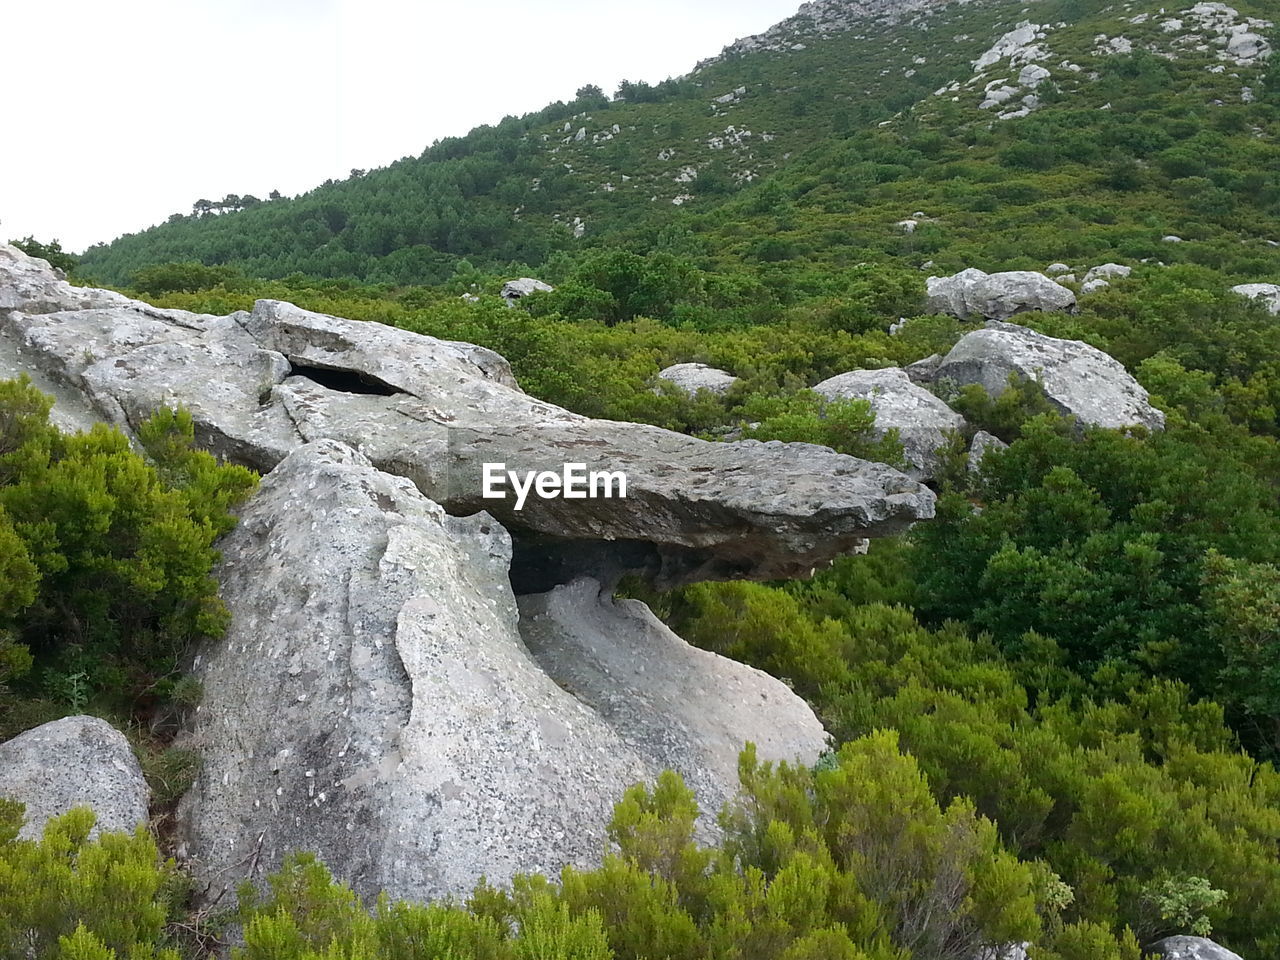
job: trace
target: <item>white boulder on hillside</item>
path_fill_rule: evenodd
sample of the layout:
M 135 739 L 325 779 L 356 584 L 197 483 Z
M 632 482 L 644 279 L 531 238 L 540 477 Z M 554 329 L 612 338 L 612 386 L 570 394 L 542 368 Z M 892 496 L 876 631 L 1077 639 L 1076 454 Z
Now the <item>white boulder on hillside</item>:
M 1156 430 L 1164 428 L 1164 414 L 1150 404 L 1147 392 L 1113 357 L 1084 342 L 1052 338 L 1018 325 L 996 322 L 962 337 L 938 367 L 934 382 L 944 389 L 978 383 L 994 398 L 1008 388 L 1010 375 L 1039 381 L 1050 403 L 1064 414 L 1073 416 L 1083 424 L 1119 429 L 1137 425 Z
M 509 306 L 514 306 L 515 302 L 536 292 L 552 292 L 554 287 L 542 281 L 532 278 L 521 278 L 505 282 L 501 290 L 501 295 Z
M 1110 262 L 1089 269 L 1084 276 L 1084 283 L 1099 279 L 1125 278 L 1131 276 L 1132 268 L 1119 264 Z
M 659 379 L 675 384 L 691 394 L 705 390 L 717 395 L 724 395 L 739 379 L 725 371 L 700 363 L 689 362 L 672 365 L 660 371 L 657 375 Z
M 1206 938 L 1191 936 L 1173 936 L 1161 940 L 1146 949 L 1147 956 L 1164 960 L 1243 960 L 1239 955 Z
M 1234 293 L 1262 302 L 1271 313 L 1280 315 L 1280 284 L 1266 283 L 1237 284 L 1231 288 Z
M 948 314 L 964 319 L 975 317 L 1002 321 L 1026 311 L 1075 311 L 1077 297 L 1071 290 L 1040 273 L 1032 271 L 1009 271 L 990 274 L 975 268 L 970 268 L 948 277 L 929 277 L 926 282 L 927 294 L 926 308 L 931 312 Z
M 39 839 L 48 820 L 79 807 L 90 807 L 97 817 L 91 836 L 104 832 L 133 832 L 137 826 L 147 824 L 150 793 L 139 764 L 123 734 L 98 717 L 71 716 L 36 727 L 0 745 L 0 796 L 25 804 L 25 820 L 19 836 L 24 839 Z
M 898 367 L 874 370 L 857 370 L 838 375 L 816 385 L 812 390 L 832 399 L 863 399 L 869 401 L 876 418 L 875 429 L 880 437 L 892 428 L 898 429 L 908 466 L 907 474 L 917 481 L 931 479 L 936 469 L 939 450 L 947 443 L 949 432 L 961 430 L 965 424 L 964 419 L 928 390 L 912 381 L 907 372 Z

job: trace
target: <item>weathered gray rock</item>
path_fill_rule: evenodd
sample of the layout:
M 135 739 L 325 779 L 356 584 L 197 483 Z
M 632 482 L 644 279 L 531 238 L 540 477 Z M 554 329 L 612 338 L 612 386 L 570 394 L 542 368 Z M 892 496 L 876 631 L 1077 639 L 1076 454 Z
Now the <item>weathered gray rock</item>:
M 260 882 L 289 850 L 313 851 L 362 895 L 424 900 L 467 893 L 481 877 L 504 884 L 517 872 L 555 873 L 564 864 L 592 865 L 602 853 L 612 805 L 630 784 L 657 776 L 659 759 L 679 761 L 714 801 L 732 791 L 738 731 L 771 730 L 774 755 L 811 755 L 822 733 L 809 710 L 782 685 L 739 665 L 688 649 L 636 604 L 613 605 L 579 588 L 527 601 L 547 614 L 528 628 L 554 644 L 597 644 L 598 664 L 627 663 L 627 676 L 596 670 L 589 691 L 553 679 L 571 668 L 552 651 L 533 658 L 519 635 L 517 601 L 508 578 L 511 544 L 506 531 L 488 515 L 452 518 L 405 479 L 380 472 L 363 455 L 336 441 L 320 440 L 292 453 L 266 478 L 221 546 L 220 582 L 232 620 L 225 638 L 205 647 L 193 668 L 205 691 L 188 744 L 201 750 L 204 768 L 178 811 L 183 849 L 208 901 L 246 878 Z M 678 703 L 682 690 L 726 703 Z M 625 716 L 609 710 L 625 698 Z
M 1013 271 L 990 274 L 970 267 L 950 277 L 931 277 L 927 279 L 927 309 L 936 313 L 947 313 L 962 319 L 973 317 L 1002 320 L 1026 311 L 1074 311 L 1077 299 L 1072 291 L 1042 274 L 1032 271 Z
M 691 394 L 706 390 L 717 395 L 724 395 L 739 379 L 725 371 L 704 364 L 691 362 L 676 364 L 665 368 L 657 374 L 659 379 L 675 384 Z
M 651 771 L 676 770 L 697 794 L 704 814 L 703 837 L 709 840 L 715 815 L 737 792 L 737 757 L 745 740 L 755 744 L 761 759 L 815 762 L 826 745 L 826 734 L 808 706 L 781 682 L 757 670 L 690 646 L 668 628 L 640 601 L 614 599 L 593 580 L 586 577 L 545 594 L 519 597 L 520 632 L 536 661 L 556 683 L 601 716 Z
M 809 444 L 710 443 L 644 425 L 591 420 L 522 394 L 505 360 L 488 349 L 310 312 L 279 301 L 259 301 L 252 312 L 218 318 L 158 311 L 131 303 L 79 309 L 81 294 L 68 294 L 68 309 L 50 313 L 12 312 L 0 319 L 0 362 L 6 339 L 13 341 L 15 365 L 33 370 L 82 401 L 90 413 L 130 431 L 155 410 L 183 406 L 192 412 L 198 443 L 216 454 L 265 472 L 305 442 L 326 437 L 354 445 L 385 471 L 410 478 L 422 491 L 457 515 L 487 509 L 519 535 L 517 571 L 533 571 L 539 579 L 528 590 L 547 590 L 585 568 L 642 571 L 663 585 L 701 578 L 782 578 L 802 575 L 857 545 L 863 538 L 895 533 L 933 514 L 933 494 L 887 466 L 852 459 Z M 514 496 L 484 498 L 484 464 L 504 462 L 511 471 L 562 471 L 565 463 L 583 463 L 587 472 L 627 472 L 627 498 L 568 500 L 531 496 L 519 511 Z M 10 282 L 0 262 L 0 290 Z
M 902 441 L 909 476 L 922 481 L 932 478 L 937 468 L 939 451 L 948 443 L 950 432 L 964 429 L 965 419 L 928 390 L 912 381 L 906 372 L 898 367 L 875 370 L 857 370 L 835 376 L 814 386 L 814 391 L 833 399 L 863 399 L 869 401 L 876 416 L 876 431 L 882 437 L 890 428 L 897 428 Z
M 1243 960 L 1239 955 L 1205 938 L 1190 936 L 1172 936 L 1148 946 L 1144 952 L 1149 956 L 1162 957 L 1166 960 Z
M 967 464 L 968 472 L 975 473 L 979 472 L 982 461 L 989 450 L 1003 450 L 1008 448 L 1008 444 L 992 434 L 983 430 L 978 430 L 971 441 Z
M 1131 275 L 1132 269 L 1127 266 L 1109 262 L 1089 269 L 1084 276 L 1084 282 L 1087 283 L 1096 279 L 1123 278 Z
M 25 819 L 20 835 L 24 839 L 39 839 L 47 821 L 77 807 L 90 807 L 97 817 L 91 836 L 104 832 L 133 832 L 135 828 L 148 822 L 149 790 L 137 760 L 123 734 L 98 717 L 71 716 L 31 729 L 0 745 L 0 796 L 26 804 Z
M 1266 283 L 1237 284 L 1231 288 L 1234 293 L 1262 302 L 1272 314 L 1280 314 L 1280 284 Z
M 925 385 L 931 382 L 943 358 L 941 354 L 934 354 L 909 364 L 903 368 L 910 380 L 915 384 Z
M 944 359 L 936 372 L 935 384 L 958 386 L 980 384 L 991 396 L 998 396 L 1007 388 L 1010 375 L 1039 381 L 1049 401 L 1063 413 L 1074 416 L 1082 423 L 1117 429 L 1139 425 L 1155 430 L 1164 427 L 1164 414 L 1150 404 L 1148 394 L 1116 359 L 1083 342 L 1053 338 L 1013 324 L 992 322 L 988 327 L 965 335 Z
M 1046 266 L 1045 273 L 1050 276 L 1069 273 L 1073 270 L 1068 264 L 1057 262 Z
M 514 306 L 517 301 L 536 292 L 552 292 L 554 287 L 542 281 L 532 278 L 522 278 L 506 282 L 501 289 L 501 295 L 509 306 Z M 581 132 L 580 140 L 585 138 L 585 127 Z
M 1084 281 L 1081 287 L 1081 294 L 1087 295 L 1101 291 L 1110 287 L 1110 282 L 1103 279 L 1093 279 Z

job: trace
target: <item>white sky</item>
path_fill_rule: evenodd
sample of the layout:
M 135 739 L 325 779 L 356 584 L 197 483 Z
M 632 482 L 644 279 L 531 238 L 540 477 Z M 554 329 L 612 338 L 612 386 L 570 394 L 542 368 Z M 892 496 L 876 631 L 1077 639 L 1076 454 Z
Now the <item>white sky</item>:
M 621 79 L 656 81 L 682 73 L 741 36 L 758 32 L 796 12 L 797 0 L 460 0 L 58 0 L 0 0 L 0 32 L 5 38 L 5 72 L 14 91 L 0 162 L 0 238 L 60 239 L 70 251 L 160 222 L 173 212 L 189 212 L 194 200 L 235 194 L 300 193 L 326 180 L 420 153 L 431 141 L 570 98 L 582 84 L 595 83 L 611 94 Z

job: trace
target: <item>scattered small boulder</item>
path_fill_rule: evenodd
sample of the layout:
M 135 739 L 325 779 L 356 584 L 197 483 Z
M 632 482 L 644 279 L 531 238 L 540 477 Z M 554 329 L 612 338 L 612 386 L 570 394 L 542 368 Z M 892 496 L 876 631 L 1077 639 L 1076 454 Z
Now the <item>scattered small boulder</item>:
M 832 399 L 866 399 L 876 416 L 875 430 L 881 437 L 893 427 L 899 431 L 908 465 L 907 476 L 922 481 L 932 478 L 937 468 L 938 453 L 948 442 L 949 432 L 964 429 L 965 419 L 928 390 L 913 381 L 901 367 L 875 370 L 857 370 L 838 375 L 816 385 L 813 391 Z
M 659 379 L 675 384 L 692 395 L 704 390 L 717 395 L 724 395 L 739 379 L 723 370 L 700 363 L 688 362 L 672 365 L 662 370 L 656 375 Z
M 48 821 L 78 807 L 90 807 L 97 817 L 91 836 L 103 832 L 133 832 L 135 828 L 148 823 L 149 790 L 138 762 L 125 736 L 104 720 L 89 716 L 71 716 L 36 727 L 0 745 L 0 797 L 20 801 L 26 807 L 24 824 L 19 835 L 23 839 L 39 839 Z
M 1268 283 L 1252 283 L 1236 285 L 1231 288 L 1232 292 L 1262 302 L 1272 314 L 1280 315 L 1280 284 Z
M 989 450 L 1000 450 L 1007 449 L 1008 445 L 993 434 L 980 429 L 974 436 L 971 442 L 967 463 L 968 471 L 975 474 L 979 471 L 983 459 Z
M 1081 287 L 1081 293 L 1087 295 L 1109 288 L 1110 284 L 1107 280 L 1101 279 L 1093 279 L 1084 281 Z
M 973 317 L 1002 320 L 1027 311 L 1075 311 L 1077 297 L 1071 290 L 1040 273 L 1032 271 L 1010 271 L 991 274 L 971 267 L 950 277 L 931 277 L 927 279 L 927 309 L 936 313 L 947 313 L 962 319 Z
M 1161 957 L 1165 960 L 1243 960 L 1239 955 L 1206 938 L 1191 936 L 1173 936 L 1161 940 L 1146 948 L 1147 956 Z
M 1058 262 L 1049 265 L 1045 270 L 1046 274 L 1051 276 L 1061 274 L 1066 274 L 1071 272 L 1072 268 L 1064 263 Z
M 1129 277 L 1133 269 L 1124 265 L 1113 263 L 1106 263 L 1089 269 L 1084 276 L 1084 282 L 1087 283 L 1095 279 L 1118 278 Z
M 1179 236 L 1170 234 L 1162 237 L 1162 242 L 1169 243 L 1181 243 L 1185 241 Z
M 542 281 L 532 278 L 521 278 L 506 282 L 501 289 L 501 295 L 509 306 L 514 306 L 517 301 L 536 292 L 552 292 L 554 287 Z
M 1039 382 L 1051 404 L 1064 414 L 1075 417 L 1082 424 L 1121 429 L 1137 425 L 1154 431 L 1164 428 L 1165 414 L 1151 405 L 1147 391 L 1114 358 L 1087 343 L 1050 337 L 1015 324 L 994 322 L 961 338 L 940 364 L 934 382 L 947 390 L 973 383 L 981 386 L 994 398 L 1008 388 L 1010 375 Z

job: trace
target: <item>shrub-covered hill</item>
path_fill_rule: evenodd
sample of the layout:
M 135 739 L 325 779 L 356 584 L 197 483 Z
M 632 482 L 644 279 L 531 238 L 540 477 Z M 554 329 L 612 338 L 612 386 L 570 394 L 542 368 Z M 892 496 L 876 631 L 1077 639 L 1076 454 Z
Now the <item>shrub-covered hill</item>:
M 1199 263 L 1247 278 L 1280 269 L 1280 156 L 1276 144 L 1280 81 L 1266 75 L 1266 4 L 1160 6 L 1154 3 L 1050 0 L 1032 6 L 996 0 L 962 4 L 828 2 L 730 49 L 686 76 L 656 85 L 624 84 L 613 100 L 586 86 L 576 99 L 434 144 L 421 154 L 290 199 L 232 198 L 226 212 L 202 211 L 87 251 L 81 269 L 86 278 L 123 285 L 140 268 L 177 260 L 229 266 L 249 276 L 272 279 L 293 273 L 397 284 L 437 284 L 469 271 L 561 273 L 583 251 L 622 244 L 639 253 L 671 249 L 713 268 L 761 275 L 880 259 L 948 267 L 1036 266 L 1083 257 Z

